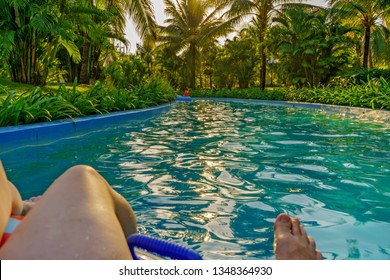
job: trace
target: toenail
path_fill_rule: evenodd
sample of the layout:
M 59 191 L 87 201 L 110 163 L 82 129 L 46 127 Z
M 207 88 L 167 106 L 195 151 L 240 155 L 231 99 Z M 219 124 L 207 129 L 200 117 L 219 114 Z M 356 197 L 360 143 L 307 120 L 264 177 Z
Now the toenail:
M 280 221 L 283 222 L 289 222 L 290 220 L 288 216 L 287 215 L 283 215 L 280 217 Z

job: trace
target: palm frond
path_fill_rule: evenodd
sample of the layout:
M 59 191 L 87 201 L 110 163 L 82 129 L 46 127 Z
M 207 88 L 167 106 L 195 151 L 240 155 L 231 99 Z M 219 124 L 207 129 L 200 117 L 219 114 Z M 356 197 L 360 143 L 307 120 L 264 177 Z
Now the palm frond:
M 79 63 L 81 61 L 81 57 L 80 52 L 78 48 L 73 41 L 66 40 L 60 37 L 58 41 L 59 44 L 66 49 L 68 53 L 72 59 L 75 63 Z
M 156 28 L 156 22 L 153 10 L 153 6 L 151 0 L 133 0 L 128 2 L 126 7 L 128 11 L 129 16 L 133 21 L 135 25 L 135 29 L 142 39 L 146 34 L 154 33 Z

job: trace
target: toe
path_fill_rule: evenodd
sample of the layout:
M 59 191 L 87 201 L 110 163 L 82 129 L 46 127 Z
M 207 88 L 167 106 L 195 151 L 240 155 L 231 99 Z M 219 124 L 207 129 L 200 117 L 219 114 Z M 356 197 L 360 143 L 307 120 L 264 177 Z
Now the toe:
M 278 236 L 287 234 L 291 233 L 292 225 L 292 221 L 290 217 L 287 214 L 283 213 L 281 214 L 279 214 L 275 221 L 274 226 L 275 237 L 276 236 Z
M 309 235 L 308 240 L 309 244 L 313 251 L 314 250 L 316 249 L 316 244 L 314 239 L 310 236 Z
M 295 236 L 299 236 L 303 233 L 301 233 L 301 228 L 299 219 L 295 218 L 293 218 L 292 221 L 292 234 Z
M 310 238 L 312 237 L 309 237 L 305 228 L 301 225 L 300 228 L 301 235 L 303 239 L 307 241 L 307 242 L 309 245 L 311 241 Z M 312 240 L 314 241 L 313 238 Z
M 323 260 L 323 256 L 321 252 L 317 250 L 316 250 L 315 254 L 316 252 L 316 259 L 319 260 Z

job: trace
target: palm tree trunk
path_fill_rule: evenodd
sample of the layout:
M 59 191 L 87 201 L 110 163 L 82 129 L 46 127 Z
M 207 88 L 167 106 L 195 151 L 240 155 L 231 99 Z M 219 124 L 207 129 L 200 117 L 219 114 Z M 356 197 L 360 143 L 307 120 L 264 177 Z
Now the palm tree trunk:
M 261 50 L 260 48 L 261 54 L 261 62 L 260 81 L 260 88 L 263 92 L 265 90 L 266 80 L 266 47 L 264 46 L 266 27 L 267 29 L 267 13 L 264 9 L 263 14 L 258 19 L 260 23 L 260 32 L 259 37 L 261 45 Z
M 265 90 L 266 80 L 266 57 L 265 48 L 263 45 L 261 48 L 261 53 L 262 63 L 261 67 L 260 82 L 260 87 L 263 92 Z
M 196 80 L 196 48 L 195 44 L 191 43 L 190 45 L 191 61 L 191 66 L 190 64 L 191 71 L 191 75 L 190 86 L 193 90 L 195 88 Z
M 363 67 L 366 68 L 368 67 L 368 62 L 370 51 L 370 46 L 371 30 L 370 26 L 366 26 L 365 29 L 364 46 L 363 64 Z
M 80 75 L 80 83 L 83 84 L 89 84 L 89 73 L 88 69 L 89 59 L 89 54 L 90 44 L 89 40 L 86 39 L 83 45 L 82 52 L 82 57 Z
M 374 62 L 373 57 L 372 50 L 370 47 L 369 56 L 369 66 L 370 68 L 374 68 Z
M 21 70 L 21 78 L 20 82 L 19 79 L 17 82 L 25 83 L 29 82 L 27 80 L 27 77 L 25 71 L 25 65 L 23 59 L 23 57 L 20 58 Z

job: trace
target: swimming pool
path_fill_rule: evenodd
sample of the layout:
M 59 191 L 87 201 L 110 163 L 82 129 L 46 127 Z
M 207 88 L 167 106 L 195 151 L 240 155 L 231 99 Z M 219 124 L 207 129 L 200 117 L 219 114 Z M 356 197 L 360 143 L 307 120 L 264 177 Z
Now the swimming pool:
M 390 131 L 387 123 L 372 123 L 348 119 L 312 110 L 233 102 L 195 101 L 197 102 L 174 104 L 170 110 L 144 120 L 134 120 L 115 127 L 106 128 L 50 143 L 26 146 L 8 152 L 5 147 L 0 147 L 0 156 L 10 177 L 26 197 L 42 193 L 51 181 L 69 166 L 80 163 L 92 165 L 101 172 L 114 187 L 130 201 L 137 215 L 140 232 L 187 245 L 202 254 L 205 259 L 272 259 L 273 221 L 278 213 L 284 212 L 300 218 L 308 231 L 316 239 L 317 245 L 327 259 L 390 259 Z

